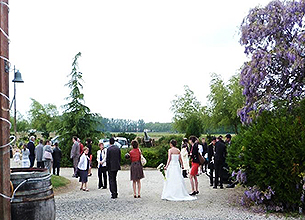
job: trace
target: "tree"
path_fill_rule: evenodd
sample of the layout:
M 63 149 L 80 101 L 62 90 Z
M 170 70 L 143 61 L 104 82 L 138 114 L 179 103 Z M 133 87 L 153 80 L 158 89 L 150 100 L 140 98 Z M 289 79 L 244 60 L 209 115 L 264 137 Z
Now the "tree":
M 143 119 L 139 119 L 141 120 L 138 120 L 137 126 L 137 130 L 140 132 L 143 132 L 145 127 L 145 123 Z
M 29 114 L 31 122 L 31 126 L 38 131 L 42 132 L 42 136 L 48 140 L 49 136 L 50 132 L 55 131 L 59 121 L 57 108 L 54 104 L 49 104 L 43 105 L 31 97 L 32 103 L 30 107 Z
M 81 55 L 80 51 L 74 58 L 72 65 L 72 70 L 69 75 L 71 78 L 66 85 L 71 89 L 70 96 L 65 99 L 69 101 L 64 107 L 65 109 L 62 116 L 61 127 L 58 133 L 60 134 L 60 139 L 62 139 L 61 145 L 63 150 L 63 163 L 67 165 L 69 162 L 68 158 L 70 158 L 70 152 L 72 144 L 72 137 L 75 136 L 79 137 L 83 141 L 87 138 L 99 137 L 100 133 L 97 129 L 97 115 L 90 112 L 90 109 L 84 104 L 84 94 L 80 92 L 83 87 L 81 83 L 82 81 L 82 73 L 78 71 L 78 59 Z
M 173 119 L 174 121 L 174 125 L 173 125 L 178 131 L 182 133 L 186 133 L 186 137 L 190 137 L 188 136 L 193 135 L 198 136 L 199 138 L 203 131 L 203 120 L 202 122 L 203 109 L 200 102 L 199 102 L 195 96 L 193 91 L 187 86 L 184 86 L 185 92 L 186 93 L 182 96 L 177 96 L 176 94 L 176 100 L 173 100 L 172 103 L 171 110 L 173 111 L 174 115 Z
M 241 37 L 240 42 L 245 48 L 245 53 L 249 56 L 250 61 L 244 63 L 241 73 L 241 84 L 244 88 L 243 93 L 246 97 L 246 102 L 244 107 L 239 113 L 243 122 L 251 122 L 254 117 L 265 109 L 272 109 L 274 100 L 288 100 L 291 104 L 304 98 L 305 92 L 304 86 L 305 68 L 305 36 L 304 27 L 305 1 L 271 1 L 265 8 L 257 7 L 251 10 L 248 15 L 243 21 L 241 25 Z
M 161 123 L 157 122 L 153 123 L 154 122 L 148 122 L 150 123 L 145 123 L 145 129 L 148 129 L 149 131 L 160 132 L 169 132 L 173 131 L 172 124 L 173 123 Z
M 17 112 L 17 121 L 16 119 L 17 132 L 27 132 L 30 128 L 30 122 L 19 112 Z M 10 117 L 11 124 L 12 124 L 11 128 L 11 132 L 14 132 L 14 117 Z
M 242 88 L 239 84 L 239 76 L 233 76 L 229 81 L 227 86 L 218 74 L 212 74 L 212 79 L 210 85 L 210 89 L 211 91 L 208 97 L 210 103 L 210 107 L 211 121 L 210 125 L 215 129 L 222 127 L 226 127 L 228 129 L 232 128 L 237 135 L 238 129 L 241 124 L 240 119 L 237 114 L 239 109 L 243 107 L 244 102 L 244 98 L 242 94 Z

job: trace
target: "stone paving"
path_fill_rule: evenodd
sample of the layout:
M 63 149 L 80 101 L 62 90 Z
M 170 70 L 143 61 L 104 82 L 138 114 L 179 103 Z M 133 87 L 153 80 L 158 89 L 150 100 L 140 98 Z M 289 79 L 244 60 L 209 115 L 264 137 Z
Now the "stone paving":
M 69 190 L 55 195 L 56 207 L 56 219 L 60 220 L 93 219 L 288 219 L 279 217 L 273 214 L 254 213 L 243 208 L 236 202 L 236 192 L 241 191 L 237 189 L 213 189 L 209 185 L 209 180 L 207 176 L 203 174 L 198 177 L 199 181 L 199 190 L 200 192 L 195 201 L 174 202 L 161 200 L 161 195 L 163 187 L 163 177 L 159 171 L 151 169 L 145 169 L 145 177 L 142 181 L 142 187 L 141 198 L 133 198 L 132 184 L 129 179 L 130 175 L 129 170 L 123 170 L 118 172 L 118 199 L 111 199 L 109 189 L 97 189 L 97 169 L 93 169 L 93 174 L 89 179 L 89 192 L 79 191 L 80 185 L 77 178 L 72 178 L 72 168 L 62 168 L 61 175 L 71 180 L 71 184 Z M 190 184 L 189 179 L 185 179 L 187 189 L 190 193 Z

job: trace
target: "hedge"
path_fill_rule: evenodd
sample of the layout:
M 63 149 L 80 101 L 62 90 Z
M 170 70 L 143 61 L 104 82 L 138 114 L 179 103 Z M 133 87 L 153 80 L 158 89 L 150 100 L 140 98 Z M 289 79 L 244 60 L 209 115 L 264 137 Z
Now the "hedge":
M 305 158 L 305 100 L 298 106 L 293 109 L 284 106 L 275 106 L 273 111 L 264 111 L 251 125 L 244 127 L 240 134 L 232 139 L 232 143 L 228 150 L 228 157 L 227 161 L 232 170 L 239 171 L 239 175 L 244 175 L 243 181 L 246 187 L 251 187 L 244 194 L 255 203 L 265 204 L 267 210 L 279 210 L 298 211 L 300 206 L 304 208 L 304 190 Z

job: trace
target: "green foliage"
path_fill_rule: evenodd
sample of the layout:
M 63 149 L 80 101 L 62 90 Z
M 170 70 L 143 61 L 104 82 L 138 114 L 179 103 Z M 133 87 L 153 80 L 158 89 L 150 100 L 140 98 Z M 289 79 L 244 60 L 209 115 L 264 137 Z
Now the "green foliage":
M 172 123 L 161 123 L 157 122 L 153 123 L 154 122 L 148 122 L 150 123 L 145 123 L 145 129 L 147 129 L 151 131 L 158 132 L 169 132 L 173 130 L 173 128 Z
M 182 143 L 184 137 L 181 133 L 181 135 L 169 134 L 170 135 L 165 135 L 160 138 L 156 141 L 156 145 L 159 146 L 167 146 L 169 150 L 169 144 L 172 139 L 175 139 L 177 141 L 177 145 L 179 145 L 176 147 L 180 148 L 180 144 Z
M 153 148 L 143 148 L 141 149 L 144 157 L 146 158 L 147 162 L 145 166 L 148 167 L 152 167 L 156 168 L 160 163 L 162 163 L 166 164 L 167 160 L 167 155 L 169 147 L 169 145 L 165 146 L 160 146 Z
M 177 99 L 172 101 L 171 111 L 172 110 L 174 114 L 174 128 L 178 130 L 179 132 L 183 133 L 187 133 L 189 136 L 191 132 L 196 132 L 197 136 L 199 137 L 203 131 L 204 130 L 203 125 L 203 115 L 204 109 L 196 98 L 193 91 L 187 86 L 184 87 L 186 93 L 182 96 L 176 96 Z
M 32 100 L 32 105 L 31 103 L 29 114 L 31 122 L 31 126 L 38 131 L 42 132 L 42 136 L 46 139 L 50 138 L 49 137 L 49 133 L 56 130 L 58 126 L 59 122 L 57 107 L 55 105 L 49 104 L 43 105 L 34 99 L 30 99 Z
M 280 206 L 282 203 L 284 210 L 297 210 L 300 205 L 305 205 L 301 201 L 301 196 L 304 191 L 303 186 L 304 182 L 305 162 L 305 149 L 304 145 L 305 141 L 305 99 L 300 104 L 300 105 L 294 108 L 285 103 L 277 103 L 274 107 L 274 111 L 265 111 L 249 126 L 242 130 L 240 134 L 233 138 L 232 144 L 228 150 L 228 164 L 234 170 L 241 168 L 246 172 L 247 178 L 246 186 L 258 186 L 261 191 L 265 191 L 270 186 L 275 193 L 273 197 L 273 202 Z
M 218 74 L 212 74 L 212 79 L 210 85 L 210 89 L 211 91 L 208 97 L 211 107 L 209 110 L 211 114 L 210 123 L 210 127 L 217 128 L 224 126 L 225 127 L 232 127 L 235 133 L 238 133 L 238 129 L 241 125 L 241 121 L 237 115 L 237 111 L 243 106 L 244 102 L 244 98 L 242 94 L 242 88 L 239 84 L 240 77 L 234 76 L 229 80 L 229 84 L 227 86 Z
M 166 164 L 168 156 L 168 154 L 169 144 L 170 140 L 175 139 L 179 145 L 176 147 L 180 148 L 179 143 L 181 143 L 183 139 L 183 135 L 168 135 L 166 136 L 162 136 L 156 143 L 156 147 L 147 148 L 141 147 L 143 148 L 140 148 L 144 157 L 146 158 L 147 162 L 146 167 L 152 167 L 156 168 L 160 163 L 162 163 Z M 124 156 L 127 152 L 131 152 L 132 148 L 127 148 L 129 149 L 121 149 L 121 164 L 123 165 L 130 164 L 130 160 L 126 160 Z
M 74 58 L 72 65 L 72 70 L 70 74 L 71 79 L 69 81 L 66 85 L 71 89 L 70 96 L 66 98 L 69 102 L 64 106 L 65 110 L 61 118 L 60 127 L 58 132 L 62 140 L 61 145 L 63 156 L 63 161 L 62 159 L 63 166 L 71 165 L 70 154 L 71 149 L 72 145 L 72 137 L 75 136 L 79 137 L 84 143 L 85 139 L 90 138 L 96 143 L 99 138 L 101 137 L 101 133 L 96 129 L 98 123 L 96 119 L 97 115 L 90 112 L 90 109 L 84 104 L 84 94 L 80 92 L 83 87 L 81 83 L 82 81 L 82 73 L 78 71 L 78 59 L 81 55 L 80 51 Z
M 170 123 L 161 123 L 157 122 L 153 123 L 154 122 L 145 123 L 143 119 L 136 121 L 124 119 L 112 119 L 114 118 L 108 119 L 110 118 L 97 117 L 98 118 L 96 120 L 100 123 L 98 127 L 98 130 L 104 132 L 143 132 L 145 128 L 146 129 L 156 132 L 168 132 L 172 131 L 172 124 Z
M 188 126 L 186 127 L 185 134 L 186 132 L 185 136 L 188 138 L 192 135 L 197 136 L 195 137 L 200 137 L 200 136 L 202 132 L 203 122 L 199 114 L 190 114 L 188 118 Z
M 147 162 L 145 166 L 146 167 L 152 167 L 156 168 L 160 163 L 164 163 L 164 165 L 167 161 L 167 152 L 169 148 L 169 146 L 157 146 L 159 147 L 149 148 L 140 148 L 144 157 L 146 158 Z M 131 151 L 133 149 L 131 148 L 127 149 L 121 149 L 121 164 L 123 165 L 130 164 L 130 160 L 128 158 L 128 160 L 124 157 L 126 153 Z
M 17 112 L 16 124 L 17 128 L 17 132 L 26 132 L 31 128 L 30 123 L 22 114 L 19 113 L 21 112 Z M 10 117 L 10 121 L 12 125 L 10 131 L 13 132 L 14 132 L 14 117 Z
M 145 123 L 143 119 L 136 121 L 124 119 L 112 119 L 114 118 L 109 119 L 100 116 L 95 119 L 99 122 L 98 128 L 96 128 L 100 131 L 105 132 L 130 132 L 143 131 L 145 126 Z
M 130 143 L 133 139 L 134 141 L 137 136 L 136 134 L 132 133 L 128 133 L 122 132 L 124 133 L 119 133 L 118 132 L 117 137 L 124 137 L 128 140 L 129 140 Z

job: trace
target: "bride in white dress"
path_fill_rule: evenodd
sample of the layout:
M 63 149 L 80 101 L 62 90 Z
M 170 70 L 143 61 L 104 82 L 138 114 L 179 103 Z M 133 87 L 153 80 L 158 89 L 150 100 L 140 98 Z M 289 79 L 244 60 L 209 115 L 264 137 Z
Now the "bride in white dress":
M 164 181 L 164 185 L 162 194 L 161 199 L 169 200 L 174 201 L 194 200 L 197 198 L 194 196 L 190 196 L 187 191 L 185 185 L 184 180 L 182 174 L 182 170 L 183 168 L 181 170 L 180 163 L 182 167 L 182 162 L 180 154 L 180 150 L 176 148 L 177 142 L 176 140 L 171 140 L 170 143 L 170 148 L 168 152 L 168 158 L 167 163 L 165 167 L 166 171 L 166 180 Z

